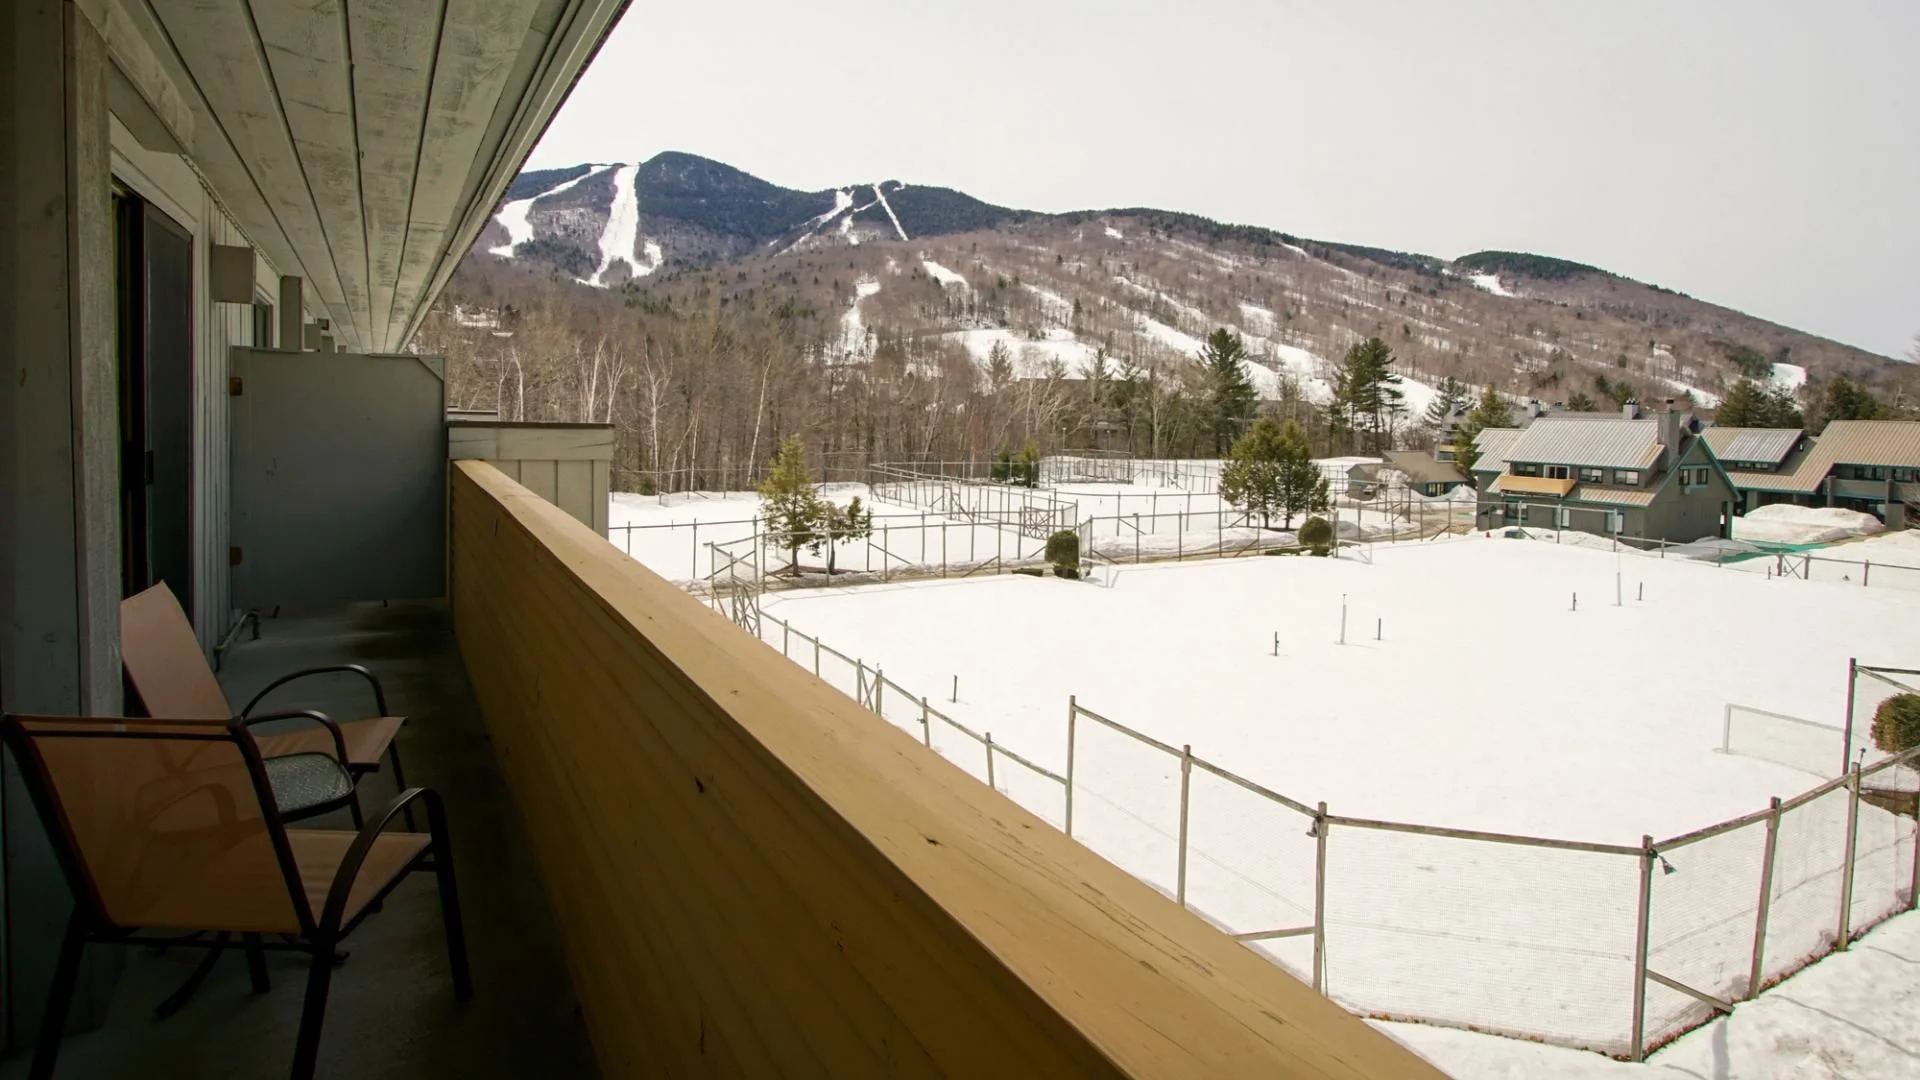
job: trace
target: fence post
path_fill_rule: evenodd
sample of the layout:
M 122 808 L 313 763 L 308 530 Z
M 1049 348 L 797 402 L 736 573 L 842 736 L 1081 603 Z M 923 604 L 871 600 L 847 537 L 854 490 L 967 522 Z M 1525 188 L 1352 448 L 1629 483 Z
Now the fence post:
M 873 692 L 873 711 L 884 719 L 883 700 L 883 691 L 886 680 L 881 669 L 877 665 L 874 671 Z
M 1652 874 L 1655 856 L 1652 835 L 1643 835 L 1639 884 L 1634 962 L 1632 1014 L 1630 1044 L 1630 1060 L 1638 1063 L 1644 1061 L 1644 1032 L 1646 977 L 1648 952 Z
M 698 523 L 697 518 L 692 520 L 692 538 L 691 575 L 689 580 L 697 582 L 700 578 L 698 570 Z
M 814 653 L 813 662 L 813 673 L 818 677 L 820 676 L 821 660 L 821 643 L 818 637 L 813 638 Z
M 1313 829 L 1316 840 L 1316 870 L 1314 899 L 1313 970 L 1312 984 L 1315 991 L 1324 993 L 1325 911 L 1325 890 L 1328 835 L 1327 806 L 1326 801 L 1319 801 Z
M 1075 742 L 1077 710 L 1077 696 L 1070 695 L 1067 725 L 1066 788 L 1065 796 L 1064 831 L 1070 839 L 1073 834 L 1073 794 L 1075 771 Z M 1920 851 L 1920 845 L 1915 846 Z
M 788 656 L 790 637 L 790 624 L 776 617 L 776 621 L 780 621 L 782 628 L 782 648 L 783 658 Z
M 857 676 L 856 683 L 856 700 L 864 706 L 870 707 L 869 696 L 867 692 L 866 671 L 863 659 L 856 659 Z
M 927 698 L 923 695 L 920 700 L 922 707 L 923 741 L 927 747 L 931 749 L 930 722 L 930 710 Z
M 1846 715 L 1844 725 L 1845 735 L 1842 750 L 1842 770 L 1843 776 L 1852 764 L 1852 743 L 1855 696 L 1857 681 L 1857 658 L 1850 657 L 1848 668 L 1848 683 L 1845 698 Z
M 1863 577 L 1862 582 L 1864 588 L 1868 585 L 1870 577 L 1871 563 L 1871 559 L 1863 559 Z
M 947 548 L 947 523 L 943 522 L 941 528 L 941 547 L 942 551 L 941 568 L 941 577 L 944 579 L 947 575 L 948 549 Z
M 1916 835 L 1913 865 L 1908 900 L 1908 910 L 1920 909 L 1920 835 Z M 1920 823 L 1920 793 L 1916 793 L 1915 802 L 1915 820 Z
M 1186 890 L 1188 835 L 1189 799 L 1192 755 L 1190 745 L 1183 745 L 1181 756 L 1181 776 L 1178 833 L 1178 854 L 1176 892 L 1176 899 L 1184 908 Z
M 1770 812 L 1766 825 L 1762 871 L 1748 989 L 1746 997 L 1750 999 L 1758 995 L 1764 975 L 1764 943 L 1768 924 L 1778 831 L 1781 814 L 1781 799 L 1773 797 L 1770 803 Z
M 1851 908 L 1856 862 L 1857 823 L 1860 797 L 1860 770 L 1857 762 L 1848 771 L 1847 791 L 1849 796 L 1847 818 L 1847 833 L 1844 844 L 1843 874 L 1836 951 L 1845 951 L 1849 945 L 1851 926 Z
M 990 788 L 997 790 L 995 782 L 995 775 L 993 751 L 993 740 L 990 732 L 985 732 L 984 737 L 984 742 L 986 753 L 986 760 L 987 782 Z
M 882 582 L 889 580 L 891 555 L 890 542 L 890 525 L 883 523 L 882 550 Z M 868 545 L 870 550 L 871 544 L 870 538 Z

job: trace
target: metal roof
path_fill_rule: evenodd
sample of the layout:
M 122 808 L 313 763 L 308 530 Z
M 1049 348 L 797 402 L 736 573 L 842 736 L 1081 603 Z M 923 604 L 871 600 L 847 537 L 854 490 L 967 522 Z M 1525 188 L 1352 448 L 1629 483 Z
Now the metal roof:
M 1549 415 L 1537 419 L 1506 452 L 1506 460 L 1631 469 L 1645 469 L 1659 459 L 1660 449 L 1658 439 L 1659 422 L 1654 419 L 1563 417 Z
M 1835 466 L 1841 464 L 1892 467 L 1920 467 L 1920 421 L 1835 420 L 1830 423 L 1792 473 L 1740 473 L 1732 476 L 1736 487 L 1808 494 L 1817 491 Z
M 1792 451 L 1804 432 L 1798 428 L 1766 428 L 1710 427 L 1702 433 L 1715 455 L 1723 461 L 1738 462 L 1766 462 L 1777 465 Z
M 1467 479 L 1453 464 L 1440 461 L 1427 454 L 1415 451 L 1386 451 L 1387 466 L 1405 473 L 1416 483 L 1464 483 Z
M 1501 428 L 1487 428 L 1478 433 L 1473 444 L 1479 451 L 1479 456 L 1472 467 L 1475 472 L 1504 472 L 1508 459 L 1508 451 L 1524 432 L 1523 429 Z
M 1588 484 L 1583 484 L 1569 496 L 1569 501 L 1629 506 L 1651 506 L 1656 496 L 1655 489 L 1612 487 Z

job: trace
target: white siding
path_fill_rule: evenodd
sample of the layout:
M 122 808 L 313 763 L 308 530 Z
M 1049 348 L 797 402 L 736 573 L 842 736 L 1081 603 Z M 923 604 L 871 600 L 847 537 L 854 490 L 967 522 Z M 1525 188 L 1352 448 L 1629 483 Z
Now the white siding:
M 194 475 L 192 495 L 193 547 L 195 559 L 193 622 L 203 648 L 210 653 L 232 622 L 229 558 L 230 530 L 230 412 L 228 388 L 230 346 L 253 346 L 251 308 L 245 305 L 212 303 L 207 292 L 211 245 L 247 245 L 247 240 L 202 186 L 197 175 L 179 157 L 146 151 L 116 119 L 112 126 L 114 177 L 183 225 L 194 237 Z M 277 302 L 277 271 L 256 251 L 256 299 Z

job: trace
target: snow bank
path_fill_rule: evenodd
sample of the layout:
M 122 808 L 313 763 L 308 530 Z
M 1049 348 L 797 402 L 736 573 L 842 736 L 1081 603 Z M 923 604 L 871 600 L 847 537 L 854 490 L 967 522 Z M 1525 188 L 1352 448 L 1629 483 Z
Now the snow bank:
M 1759 508 L 1734 521 L 1734 534 L 1738 539 L 1773 543 L 1816 544 L 1869 535 L 1883 531 L 1885 527 L 1871 515 L 1839 508 L 1807 507 L 1785 504 L 1776 504 Z

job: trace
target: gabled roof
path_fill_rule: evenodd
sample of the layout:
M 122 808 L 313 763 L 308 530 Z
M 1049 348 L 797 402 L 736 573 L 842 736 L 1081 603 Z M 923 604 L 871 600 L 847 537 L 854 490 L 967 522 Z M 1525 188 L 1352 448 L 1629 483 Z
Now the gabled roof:
M 1405 473 L 1416 483 L 1463 483 L 1468 480 L 1456 467 L 1449 463 L 1440 461 L 1427 454 L 1414 451 L 1386 451 L 1387 466 Z
M 1508 461 L 1508 451 L 1524 432 L 1522 428 L 1485 428 L 1475 438 L 1474 445 L 1480 453 L 1473 466 L 1474 472 L 1504 472 Z
M 1800 428 L 1767 428 L 1711 427 L 1702 433 L 1715 455 L 1723 461 L 1744 462 L 1766 462 L 1777 466 L 1789 455 L 1805 433 Z
M 1840 464 L 1914 468 L 1920 468 L 1920 421 L 1837 420 L 1830 423 L 1792 473 L 1734 473 L 1729 476 L 1739 488 L 1798 493 L 1816 492 L 1835 466 Z
M 1549 416 L 1538 418 L 1505 453 L 1508 461 L 1536 462 L 1643 470 L 1656 462 L 1660 456 L 1659 423 L 1656 419 L 1643 419 Z

